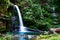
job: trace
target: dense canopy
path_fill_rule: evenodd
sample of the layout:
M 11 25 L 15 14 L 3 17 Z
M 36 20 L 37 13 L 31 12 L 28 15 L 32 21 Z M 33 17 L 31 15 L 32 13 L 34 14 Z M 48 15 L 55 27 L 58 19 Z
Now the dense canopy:
M 18 5 L 21 11 L 23 19 L 24 25 L 27 27 L 41 30 L 47 30 L 52 27 L 60 27 L 60 4 L 59 0 L 13 0 L 15 1 L 9 0 L 0 0 L 0 29 L 2 32 L 4 28 L 5 31 L 7 27 L 7 30 L 10 29 L 11 25 L 12 25 L 11 20 L 12 17 L 15 16 L 17 16 L 15 15 L 18 13 L 14 12 L 14 7 L 10 5 L 11 4 L 9 3 Z M 55 8 L 55 12 L 57 16 L 55 16 L 57 17 L 53 16 L 53 8 L 52 10 L 53 5 Z M 18 25 L 19 27 L 18 22 L 14 25 Z M 18 21 L 18 20 L 17 19 L 17 21 Z M 54 22 L 55 22 L 55 23 L 54 24 Z M 15 14 L 14 14 L 14 13 L 15 13 Z

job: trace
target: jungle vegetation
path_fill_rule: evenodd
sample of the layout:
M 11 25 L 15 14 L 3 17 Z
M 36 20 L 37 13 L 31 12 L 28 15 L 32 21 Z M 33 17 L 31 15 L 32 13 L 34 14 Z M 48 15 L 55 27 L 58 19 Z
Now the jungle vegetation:
M 29 28 L 43 30 L 44 31 L 45 30 L 49 30 L 49 28 L 51 28 L 55 27 L 53 28 L 60 27 L 60 4 L 59 0 L 0 0 L 0 31 L 3 32 L 1 31 L 6 31 L 6 29 L 9 30 L 11 26 L 11 18 L 13 15 L 17 15 L 13 13 L 15 12 L 12 10 L 14 10 L 12 5 L 11 7 L 9 3 L 11 3 L 19 6 L 20 9 L 22 14 L 24 25 Z M 52 8 L 53 4 L 55 8 L 55 12 L 57 15 L 57 17 L 55 17 L 53 16 L 53 12 Z M 56 24 L 53 22 L 58 22 Z M 16 24 L 18 24 L 17 22 Z M 54 20 L 55 19 L 57 20 Z

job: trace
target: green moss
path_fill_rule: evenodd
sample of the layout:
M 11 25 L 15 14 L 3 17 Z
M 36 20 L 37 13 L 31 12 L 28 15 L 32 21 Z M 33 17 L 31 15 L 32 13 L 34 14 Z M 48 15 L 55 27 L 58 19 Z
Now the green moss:
M 59 40 L 60 38 L 60 34 L 52 34 L 48 35 L 41 35 L 37 37 L 37 40 L 44 40 L 42 39 L 47 40 Z

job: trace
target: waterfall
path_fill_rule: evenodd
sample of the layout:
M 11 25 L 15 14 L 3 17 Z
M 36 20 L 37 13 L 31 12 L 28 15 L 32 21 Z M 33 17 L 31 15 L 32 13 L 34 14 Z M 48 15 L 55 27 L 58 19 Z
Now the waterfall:
M 23 24 L 22 16 L 18 6 L 16 5 L 13 6 L 16 8 L 16 9 L 18 13 L 19 19 L 19 25 L 20 29 L 19 27 L 19 33 L 22 32 L 26 32 L 27 31 Z M 26 40 L 24 36 L 24 34 L 19 34 L 19 40 Z
M 53 5 L 52 9 L 54 20 L 55 21 L 52 23 L 57 24 L 59 23 L 56 21 L 58 21 L 57 16 L 58 16 L 55 10 L 55 6 Z
M 19 31 L 19 40 L 31 40 L 29 39 L 33 36 L 34 37 L 33 35 L 28 35 L 30 36 L 23 34 L 29 32 L 27 33 L 31 34 L 35 33 L 33 34 L 38 33 L 38 34 L 41 33 L 37 31 L 33 32 L 35 31 L 28 31 L 33 29 L 30 29 L 26 28 L 23 24 L 22 16 L 18 6 L 16 5 L 13 6 L 16 8 L 16 9 L 18 13 L 19 21 L 19 28 L 20 26 Z M 44 33 L 45 32 L 41 31 L 42 32 Z
M 18 13 L 19 19 L 19 24 L 20 30 L 18 31 L 22 32 L 26 32 L 27 31 L 23 24 L 22 16 L 18 6 L 16 5 L 13 6 L 16 8 L 16 9 Z
M 53 12 L 53 16 L 56 17 L 57 16 L 55 12 L 55 7 L 53 6 L 52 8 Z

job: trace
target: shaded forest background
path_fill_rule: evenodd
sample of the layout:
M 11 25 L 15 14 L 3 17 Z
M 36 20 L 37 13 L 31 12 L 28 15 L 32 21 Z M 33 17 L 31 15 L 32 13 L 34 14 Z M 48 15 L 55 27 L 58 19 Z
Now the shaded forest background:
M 56 27 L 54 28 L 59 27 L 60 27 L 60 1 L 58 0 L 0 0 L 0 32 L 5 31 L 10 29 L 11 25 L 11 19 L 13 15 L 15 15 L 17 14 L 14 14 L 13 7 L 12 5 L 11 7 L 9 3 L 15 4 L 18 5 L 21 11 L 24 23 L 25 26 L 33 29 L 34 27 L 34 29 L 45 30 L 49 30 L 49 28 Z M 53 14 L 53 10 L 51 9 L 54 4 L 56 11 L 55 9 L 55 13 L 57 14 L 57 17 L 54 17 Z M 18 23 L 15 24 L 18 25 Z M 58 23 L 53 23 L 56 22 Z M 12 2 L 10 2 L 10 1 L 11 1 Z M 57 20 L 54 20 L 55 19 Z

